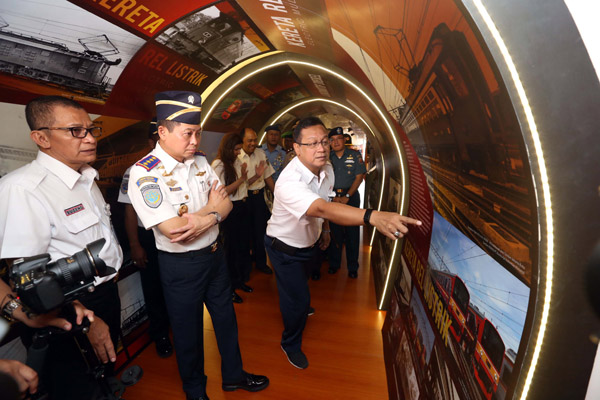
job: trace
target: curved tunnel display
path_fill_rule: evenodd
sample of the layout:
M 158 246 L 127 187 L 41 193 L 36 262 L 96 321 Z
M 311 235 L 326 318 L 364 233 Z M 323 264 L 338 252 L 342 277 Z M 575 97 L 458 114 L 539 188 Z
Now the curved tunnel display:
M 0 8 L 0 112 L 7 128 L 0 141 L 0 177 L 34 159 L 36 149 L 26 136 L 22 105 L 39 95 L 57 94 L 79 100 L 104 128 L 94 166 L 100 173 L 99 185 L 109 202 L 115 202 L 124 170 L 145 155 L 147 127 L 154 114 L 154 93 L 166 90 L 190 90 L 202 94 L 202 148 L 212 160 L 223 135 L 249 126 L 261 135 L 268 125 L 279 124 L 284 132 L 305 115 L 343 122 L 366 139 L 356 145 L 368 162 L 364 206 L 411 216 L 424 222 L 401 241 L 392 241 L 365 227 L 364 240 L 369 247 L 377 295 L 373 306 L 388 312 L 382 332 L 390 398 L 438 399 L 583 398 L 597 347 L 588 338 L 599 326 L 583 293 L 583 272 L 599 231 L 597 140 L 598 80 L 566 6 L 562 2 L 464 1 L 261 0 L 170 2 L 155 0 L 60 0 L 51 4 L 4 0 Z

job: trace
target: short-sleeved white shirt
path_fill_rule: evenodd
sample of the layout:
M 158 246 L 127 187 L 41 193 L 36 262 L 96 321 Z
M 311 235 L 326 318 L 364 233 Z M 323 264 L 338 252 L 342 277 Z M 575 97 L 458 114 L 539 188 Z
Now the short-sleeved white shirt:
M 36 160 L 8 174 L 0 180 L 0 259 L 27 257 L 48 253 L 52 261 L 69 256 L 80 251 L 88 244 L 103 237 L 106 241 L 98 256 L 109 266 L 117 270 L 121 267 L 123 255 L 112 226 L 110 218 L 110 207 L 105 201 L 95 181 L 98 177 L 98 172 L 88 165 L 83 165 L 79 173 L 56 159 L 39 151 Z M 114 278 L 115 274 L 94 280 L 96 285 Z
M 117 201 L 123 204 L 130 204 L 131 206 L 131 201 L 128 195 L 128 187 L 130 171 L 132 166 L 125 171 L 121 184 Z M 140 219 L 136 214 L 137 219 L 138 227 L 142 228 L 144 227 Z
M 247 164 L 248 175 L 251 179 L 255 174 L 255 168 L 259 165 L 261 161 L 265 161 L 267 163 L 267 167 L 264 172 L 263 175 L 247 188 L 248 191 L 257 190 L 264 188 L 265 184 L 264 180 L 274 174 L 275 172 L 274 168 L 268 162 L 265 152 L 261 148 L 256 148 L 253 153 L 249 155 L 242 149 L 240 154 L 238 158 L 241 162 Z
M 201 249 L 206 247 L 216 240 L 219 232 L 218 225 L 213 226 L 194 241 L 189 243 L 171 243 L 169 238 L 162 234 L 158 228 L 159 224 L 177 216 L 181 206 L 186 205 L 188 213 L 193 213 L 199 210 L 207 204 L 212 183 L 216 180 L 220 186 L 220 181 L 204 155 L 196 155 L 182 163 L 177 161 L 162 149 L 158 142 L 155 149 L 131 168 L 128 187 L 128 195 L 136 212 L 146 229 L 152 228 L 155 235 L 157 249 L 173 253 L 178 253 Z
M 247 197 L 248 194 L 247 181 L 243 181 L 240 185 L 237 190 L 237 191 L 229 195 L 229 199 L 232 201 L 237 201 L 242 200 Z M 225 176 L 224 165 L 221 159 L 216 159 L 212 162 L 211 166 L 219 178 L 221 182 L 225 183 Z M 238 157 L 234 162 L 234 166 L 238 180 L 241 175 L 241 171 L 242 163 Z
M 323 218 L 310 217 L 305 214 L 314 201 L 320 198 L 328 201 L 333 194 L 334 176 L 332 166 L 328 163 L 322 167 L 318 177 L 311 172 L 296 156 L 281 173 L 275 185 L 274 200 L 271 218 L 269 219 L 266 231 L 267 235 L 278 239 L 291 246 L 303 248 L 313 245 L 319 238 L 323 221 Z

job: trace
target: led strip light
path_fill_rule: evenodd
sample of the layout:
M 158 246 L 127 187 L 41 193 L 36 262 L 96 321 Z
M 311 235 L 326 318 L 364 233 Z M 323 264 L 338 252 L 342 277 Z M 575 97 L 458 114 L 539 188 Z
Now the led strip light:
M 256 69 L 231 84 L 214 102 L 205 115 L 200 125 L 203 126 L 206 120 L 225 96 L 244 81 L 255 75 L 267 70 L 273 68 L 286 64 L 296 64 L 311 67 L 328 73 L 345 82 L 356 90 L 369 102 L 379 115 L 385 124 L 397 150 L 401 171 L 404 171 L 404 163 L 399 144 L 393 129 L 388 120 L 386 115 L 368 95 L 360 87 L 344 76 L 328 68 L 311 62 L 295 60 L 283 60 Z M 387 272 L 384 287 L 378 308 L 381 309 L 389 286 L 392 268 L 390 264 Z M 405 173 L 401 173 L 402 187 L 400 213 L 404 210 L 406 187 Z M 397 246 L 396 240 L 390 261 L 393 261 Z M 385 183 L 382 175 L 382 194 Z M 382 195 L 380 195 L 379 210 L 381 207 L 382 199 Z
M 485 7 L 480 0 L 473 0 L 486 25 L 497 44 L 513 80 L 525 114 L 531 134 L 536 154 L 541 177 L 541 185 L 543 196 L 543 201 L 546 219 L 547 242 L 547 255 L 546 276 L 544 300 L 539 332 L 536 341 L 531 363 L 526 378 L 521 397 L 521 400 L 526 400 L 539 357 L 544 337 L 549 314 L 551 300 L 554 254 L 553 244 L 554 240 L 552 209 L 549 181 L 545 164 L 541 142 L 533 114 L 527 98 L 526 93 L 515 65 L 503 40 L 492 19 L 488 13 Z

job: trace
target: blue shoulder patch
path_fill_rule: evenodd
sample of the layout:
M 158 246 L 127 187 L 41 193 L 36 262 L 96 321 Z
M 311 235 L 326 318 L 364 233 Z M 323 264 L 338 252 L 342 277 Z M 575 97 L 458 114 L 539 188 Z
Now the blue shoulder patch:
M 206 154 L 204 152 L 200 151 L 197 151 L 193 154 L 196 156 L 202 156 L 206 157 Z
M 154 168 L 154 167 L 160 163 L 160 161 L 157 157 L 153 155 L 150 155 L 146 157 L 137 162 L 136 165 L 140 166 L 149 171 Z

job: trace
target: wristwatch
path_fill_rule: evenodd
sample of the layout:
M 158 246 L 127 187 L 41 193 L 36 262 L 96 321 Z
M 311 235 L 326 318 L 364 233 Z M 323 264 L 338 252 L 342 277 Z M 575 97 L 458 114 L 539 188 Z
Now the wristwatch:
M 351 195 L 347 193 L 346 192 L 345 197 L 350 198 L 351 196 Z
M 216 218 L 216 222 L 217 224 L 221 222 L 222 218 L 220 214 L 218 212 L 214 211 L 209 213 L 210 214 L 214 214 Z
M 12 315 L 14 311 L 18 309 L 21 304 L 19 300 L 15 298 L 11 295 L 10 298 L 11 298 L 4 306 L 2 310 L 2 311 L 3 316 L 10 321 L 14 320 Z

